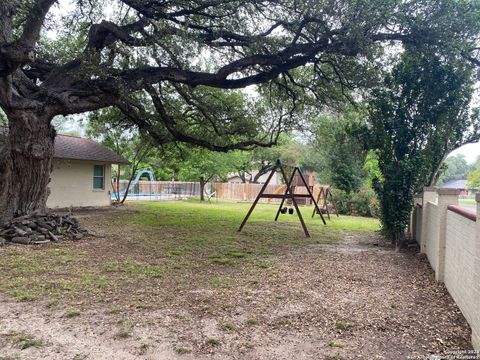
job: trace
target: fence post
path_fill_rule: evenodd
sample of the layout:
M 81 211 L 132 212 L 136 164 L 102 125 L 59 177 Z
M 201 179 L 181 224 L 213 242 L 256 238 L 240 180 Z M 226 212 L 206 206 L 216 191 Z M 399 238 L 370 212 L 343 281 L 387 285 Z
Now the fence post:
M 439 230 L 438 234 L 439 238 L 439 242 L 437 258 L 437 269 L 435 269 L 436 280 L 442 283 L 444 279 L 445 259 L 446 237 L 447 219 L 448 205 L 458 205 L 458 197 L 460 193 L 460 190 L 454 189 L 437 189 L 438 197 L 438 206 L 439 226 Z
M 427 214 L 428 210 L 428 202 L 437 203 L 437 198 L 436 187 L 424 187 L 423 191 L 422 210 L 422 217 L 420 235 L 420 239 L 418 240 L 420 244 L 420 252 L 425 254 L 426 249 L 428 222 L 428 218 Z

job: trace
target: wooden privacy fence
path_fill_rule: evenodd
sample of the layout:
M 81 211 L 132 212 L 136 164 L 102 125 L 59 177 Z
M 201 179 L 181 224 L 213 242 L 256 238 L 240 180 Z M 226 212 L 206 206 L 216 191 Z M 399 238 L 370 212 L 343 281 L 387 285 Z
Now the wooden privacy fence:
M 131 184 L 129 194 L 127 200 L 158 200 L 183 199 L 200 196 L 200 182 L 164 181 L 140 181 L 135 184 Z M 206 192 L 210 193 L 215 192 L 215 197 L 219 199 L 242 201 L 253 201 L 260 191 L 262 184 L 240 183 L 209 183 L 205 186 Z M 272 193 L 278 190 L 283 185 L 267 185 L 267 191 Z M 120 180 L 120 193 L 123 194 L 129 182 L 125 180 Z M 116 192 L 116 184 L 114 184 L 114 192 Z
M 246 201 L 254 201 L 261 189 L 264 184 L 238 183 L 211 183 L 211 189 L 216 192 L 216 196 L 220 199 L 224 199 Z M 268 184 L 265 191 L 267 193 L 273 193 L 283 185 L 272 185 Z

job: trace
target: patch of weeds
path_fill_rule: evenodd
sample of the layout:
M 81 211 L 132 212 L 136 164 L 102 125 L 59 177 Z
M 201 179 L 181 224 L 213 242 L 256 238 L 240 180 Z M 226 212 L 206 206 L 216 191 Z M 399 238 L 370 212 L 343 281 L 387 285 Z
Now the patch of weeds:
M 113 314 L 111 315 L 118 314 L 122 311 L 121 310 L 120 308 L 113 308 L 109 310 L 108 313 L 109 314 Z
M 80 286 L 85 289 L 102 289 L 108 286 L 109 282 L 107 277 L 93 273 L 85 273 L 81 275 L 80 280 Z
M 345 348 L 345 345 L 335 341 L 330 341 L 328 344 L 329 347 L 340 348 L 342 349 Z
M 160 266 L 156 265 L 144 264 L 139 264 L 137 263 L 129 268 L 128 270 L 129 274 L 134 275 L 141 277 L 156 278 L 161 278 L 164 272 L 164 269 Z
M 212 315 L 214 314 L 214 312 L 212 308 L 213 307 L 208 306 L 204 306 L 203 305 L 202 310 L 205 314 Z
M 193 318 L 190 314 L 186 313 L 176 313 L 174 316 L 181 320 L 190 321 L 194 320 L 193 319 Z
M 228 288 L 231 286 L 226 280 L 218 278 L 213 278 L 209 280 L 209 284 L 214 287 L 219 288 Z
M 215 346 L 219 346 L 221 344 L 220 340 L 213 338 L 208 338 L 210 339 L 207 339 L 206 343 L 208 344 L 206 345 Z
M 253 326 L 257 325 L 259 324 L 258 320 L 254 319 L 248 319 L 246 323 L 248 324 L 246 325 Z
M 151 309 L 154 307 L 151 305 L 141 303 L 136 305 L 135 306 L 136 309 L 145 310 Z
M 290 320 L 286 319 L 280 319 L 282 320 L 278 321 L 278 325 L 285 326 L 289 325 L 291 323 Z
M 116 338 L 127 338 L 131 336 L 132 334 L 133 325 L 132 324 L 129 320 L 125 319 L 121 319 L 116 323 L 120 325 L 119 329 L 115 335 Z
M 34 292 L 30 290 L 22 289 L 16 289 L 11 292 L 11 295 L 20 301 L 26 302 L 36 300 L 37 298 L 37 294 Z
M 216 257 L 212 257 L 210 261 L 213 264 L 225 265 L 229 265 L 230 266 L 235 264 L 234 260 L 228 258 Z
M 149 345 L 144 343 L 139 346 L 139 351 L 140 355 L 142 355 L 146 354 L 149 348 Z
M 48 302 L 46 306 L 48 308 L 52 308 L 57 306 L 59 302 L 57 301 L 59 300 L 52 300 Z
M 67 312 L 65 315 L 66 318 L 74 318 L 80 316 L 80 311 L 75 310 L 73 311 Z
M 237 330 L 237 328 L 234 323 L 228 322 L 224 322 L 220 327 L 221 329 L 225 331 L 229 331 L 229 332 Z
M 235 258 L 245 258 L 246 256 L 246 254 L 242 252 L 236 251 L 229 251 L 228 253 L 227 251 L 227 256 L 229 256 Z
M 249 281 L 249 284 L 253 286 L 260 284 L 259 283 L 259 281 L 257 280 L 251 280 L 253 281 Z
M 186 348 L 182 347 L 176 347 L 175 350 L 177 353 L 182 355 L 183 354 L 191 353 L 191 349 Z
M 17 343 L 21 350 L 24 350 L 31 347 L 41 347 L 43 343 L 42 339 L 36 338 L 33 336 L 25 334 L 20 334 L 15 338 L 15 342 Z
M 167 257 L 172 257 L 186 255 L 188 252 L 186 250 L 182 249 L 172 249 L 166 252 L 166 254 Z
M 229 309 L 233 309 L 235 306 L 234 304 L 230 303 L 225 303 L 227 304 L 223 304 L 222 307 L 223 310 L 228 311 Z
M 159 278 L 163 276 L 164 270 L 161 266 L 153 264 L 146 264 L 135 261 L 129 260 L 124 261 L 116 261 L 109 264 L 104 268 L 104 272 L 111 272 L 126 273 L 130 277 L 134 279 L 143 278 Z
M 256 266 L 257 266 L 261 269 L 269 271 L 274 269 L 277 265 L 278 264 L 274 261 L 266 260 L 262 261 L 258 261 L 256 262 Z
M 131 328 L 127 328 L 123 327 L 120 329 L 119 329 L 115 335 L 115 337 L 120 338 L 127 338 L 131 336 Z
M 349 322 L 337 321 L 335 324 L 336 329 L 342 330 L 346 330 L 352 327 L 352 324 L 348 323 Z

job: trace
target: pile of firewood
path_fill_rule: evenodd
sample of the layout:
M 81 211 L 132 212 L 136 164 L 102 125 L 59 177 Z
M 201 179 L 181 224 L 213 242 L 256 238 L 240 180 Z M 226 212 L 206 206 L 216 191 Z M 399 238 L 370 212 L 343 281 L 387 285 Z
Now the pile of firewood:
M 59 215 L 51 213 L 47 215 L 35 214 L 27 215 L 15 218 L 2 226 L 0 224 L 0 245 L 10 242 L 21 244 L 43 244 L 51 242 L 58 242 L 65 238 L 69 238 L 75 240 L 79 240 L 89 233 L 80 228 L 78 220 L 70 214 Z

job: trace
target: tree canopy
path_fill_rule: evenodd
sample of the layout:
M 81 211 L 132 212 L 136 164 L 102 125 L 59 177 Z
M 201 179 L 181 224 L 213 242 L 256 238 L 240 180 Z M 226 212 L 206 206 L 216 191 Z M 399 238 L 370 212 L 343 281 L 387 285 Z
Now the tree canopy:
M 218 150 L 274 143 L 278 132 L 293 125 L 290 111 L 299 97 L 298 89 L 307 90 L 321 100 L 316 106 L 326 105 L 329 98 L 345 94 L 348 89 L 367 83 L 370 79 L 361 76 L 378 65 L 375 60 L 382 50 L 379 44 L 388 41 L 400 41 L 406 44 L 423 42 L 448 46 L 455 38 L 465 52 L 476 34 L 470 23 L 477 20 L 478 10 L 477 2 L 412 0 L 402 2 L 381 0 L 331 1 L 234 1 L 230 0 L 163 2 L 128 0 L 112 0 L 105 2 L 76 1 L 73 10 L 60 17 L 50 15 L 54 0 L 19 1 L 7 0 L 1 6 L 3 29 L 0 33 L 0 74 L 12 80 L 1 88 L 0 106 L 6 110 L 40 105 L 48 115 L 81 113 L 109 106 L 117 107 L 136 124 L 147 131 L 159 141 L 165 142 L 169 137 Z M 259 84 L 259 94 L 283 93 L 288 94 L 271 106 L 236 89 Z M 294 70 L 301 66 L 306 66 L 301 77 Z
M 384 230 L 401 244 L 404 240 L 403 233 L 409 218 L 415 192 L 422 190 L 423 186 L 435 184 L 439 169 L 446 156 L 454 149 L 466 143 L 476 141 L 480 138 L 480 118 L 477 109 L 470 108 L 473 91 L 474 71 L 472 64 L 455 56 L 441 56 L 415 47 L 403 53 L 400 61 L 385 79 L 385 86 L 374 91 L 370 109 L 371 113 L 369 126 L 371 130 L 371 142 L 377 150 L 379 157 L 379 166 L 383 176 L 382 180 L 376 182 L 375 187 L 380 199 Z
M 463 154 L 458 154 L 454 156 L 449 156 L 444 162 L 440 171 L 441 172 L 437 183 L 440 186 L 449 181 L 454 180 L 462 180 L 467 179 L 467 176 L 476 166 L 468 164 Z

